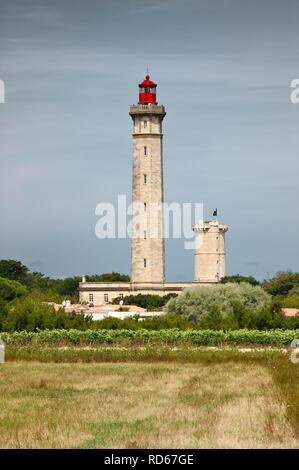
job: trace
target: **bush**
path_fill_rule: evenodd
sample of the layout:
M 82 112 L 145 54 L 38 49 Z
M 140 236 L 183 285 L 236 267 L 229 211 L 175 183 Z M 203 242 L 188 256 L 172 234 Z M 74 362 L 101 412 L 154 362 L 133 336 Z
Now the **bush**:
M 229 324 L 231 323 L 238 327 L 238 320 L 242 319 L 246 311 L 257 312 L 270 306 L 271 297 L 259 286 L 253 286 L 247 283 L 229 283 L 227 284 L 220 284 L 213 286 L 201 286 L 190 288 L 185 290 L 176 298 L 169 301 L 165 307 L 166 312 L 181 315 L 188 319 L 204 325 L 211 324 L 211 326 L 219 324 L 224 320 Z
M 69 330 L 45 330 L 37 333 L 24 331 L 11 333 L 2 333 L 1 337 L 6 344 L 11 345 L 37 345 L 41 344 L 46 345 L 81 345 L 120 344 L 124 342 L 127 344 L 151 344 L 174 345 L 187 344 L 199 346 L 219 346 L 224 344 L 247 345 L 272 345 L 281 346 L 285 345 L 289 346 L 292 340 L 299 337 L 299 330 L 275 330 L 267 331 L 247 330 L 247 329 L 225 332 L 222 330 L 217 331 L 213 330 L 180 330 L 176 329 L 162 330 L 157 331 L 141 329 L 137 330 L 129 330 L 125 329 L 117 330 L 90 330 L 82 331 L 71 329 Z
M 272 307 L 271 307 L 273 311 L 279 312 L 283 308 L 299 308 L 299 295 L 289 295 L 285 297 L 274 297 L 272 303 L 271 302 Z
M 169 315 L 158 316 L 151 318 L 147 318 L 139 321 L 139 317 L 135 318 L 127 318 L 123 320 L 111 317 L 106 318 L 102 320 L 94 321 L 92 327 L 92 328 L 97 329 L 122 329 L 135 330 L 139 329 L 154 330 L 171 329 L 178 328 L 184 330 L 194 328 L 196 327 L 196 325 L 184 318 L 174 314 L 167 314 Z
M 81 314 L 72 313 L 72 314 L 65 313 L 61 308 L 57 313 L 52 306 L 31 297 L 28 296 L 22 299 L 19 299 L 7 305 L 5 309 L 0 312 L 0 331 L 9 331 L 7 332 L 27 330 L 28 331 L 35 331 L 45 329 L 55 329 L 59 328 L 64 329 L 75 328 L 86 329 L 92 325 L 92 319 Z
M 163 296 L 147 294 L 142 294 L 132 295 L 126 296 L 122 299 L 119 297 L 113 299 L 113 303 L 119 303 L 120 300 L 123 300 L 124 305 L 135 305 L 145 309 L 154 311 L 160 309 L 172 298 L 176 297 L 178 294 L 171 293 Z

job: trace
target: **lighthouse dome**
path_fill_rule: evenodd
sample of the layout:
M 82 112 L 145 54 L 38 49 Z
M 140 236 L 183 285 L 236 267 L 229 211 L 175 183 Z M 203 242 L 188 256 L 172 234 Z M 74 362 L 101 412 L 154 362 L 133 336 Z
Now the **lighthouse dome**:
M 157 103 L 156 96 L 156 90 L 157 84 L 153 82 L 150 78 L 149 74 L 147 74 L 145 78 L 139 85 L 139 104 L 142 104 L 147 105 L 148 103 L 152 103 L 156 104 Z
M 139 85 L 140 88 L 149 87 L 157 87 L 157 84 L 150 80 L 150 77 L 148 73 L 146 76 L 146 77 Z

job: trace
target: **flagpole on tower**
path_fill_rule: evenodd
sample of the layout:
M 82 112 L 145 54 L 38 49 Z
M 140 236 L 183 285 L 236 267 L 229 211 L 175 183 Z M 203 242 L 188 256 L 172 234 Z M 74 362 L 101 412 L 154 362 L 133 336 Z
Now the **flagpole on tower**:
M 217 215 L 218 211 L 216 207 L 213 211 L 214 222 L 215 221 L 217 221 Z

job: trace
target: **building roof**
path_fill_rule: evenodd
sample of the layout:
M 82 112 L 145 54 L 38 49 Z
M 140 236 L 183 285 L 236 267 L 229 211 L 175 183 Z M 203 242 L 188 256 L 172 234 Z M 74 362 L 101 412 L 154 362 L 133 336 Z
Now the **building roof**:
M 145 80 L 139 84 L 139 87 L 143 87 L 141 88 L 148 87 L 156 87 L 157 85 L 157 84 L 150 80 L 150 76 L 147 73 Z
M 60 304 L 52 302 L 47 302 L 48 305 L 52 305 L 56 312 L 60 309 L 64 309 L 65 313 L 70 313 L 74 312 L 79 313 L 105 313 L 114 312 L 119 310 L 121 306 L 118 304 L 110 304 L 96 305 L 90 308 L 88 304 L 71 304 L 68 306 L 64 306 Z M 141 313 L 146 311 L 146 309 L 140 307 L 135 305 L 122 305 L 122 307 L 126 309 L 126 311 L 133 313 Z
M 288 317 L 297 316 L 295 315 L 299 314 L 299 309 L 297 308 L 282 308 L 281 310 L 284 315 Z
M 89 307 L 90 312 L 97 313 L 106 313 L 118 311 L 121 307 L 127 310 L 128 312 L 139 313 L 145 312 L 145 309 L 135 305 L 124 305 L 120 306 L 119 304 L 106 304 L 102 305 L 97 305 L 93 307 Z

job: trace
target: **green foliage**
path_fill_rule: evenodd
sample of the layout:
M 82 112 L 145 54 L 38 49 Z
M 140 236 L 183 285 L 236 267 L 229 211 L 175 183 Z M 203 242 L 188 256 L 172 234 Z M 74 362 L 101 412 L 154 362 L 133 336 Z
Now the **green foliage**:
M 281 271 L 276 274 L 272 279 L 265 281 L 262 285 L 266 292 L 274 296 L 286 296 L 295 289 L 295 293 L 299 287 L 299 273 L 294 273 L 291 271 Z
M 281 313 L 281 307 L 292 307 L 299 308 L 299 273 L 280 272 L 272 279 L 263 283 L 264 292 L 253 277 L 237 275 L 223 278 L 222 283 L 211 288 L 199 287 L 186 290 L 178 297 L 174 294 L 169 294 L 162 297 L 155 295 L 130 295 L 123 299 L 125 305 L 132 304 L 151 310 L 161 310 L 167 302 L 166 311 L 171 313 L 165 316 L 140 321 L 130 318 L 123 320 L 110 318 L 97 322 L 78 314 L 65 314 L 63 309 L 56 313 L 52 307 L 47 305 L 46 301 L 59 302 L 68 297 L 73 303 L 78 301 L 78 286 L 81 278 L 77 276 L 60 279 L 52 279 L 38 272 L 30 272 L 20 261 L 10 260 L 0 260 L 0 331 L 26 330 L 70 328 L 102 330 L 118 330 L 125 329 L 137 331 L 141 329 L 156 330 L 179 328 L 183 330 L 190 329 L 236 330 L 242 328 L 263 330 L 277 328 L 285 330 L 299 328 L 299 315 L 295 317 L 284 317 Z M 89 282 L 130 282 L 129 276 L 114 272 L 100 275 L 86 276 Z M 275 296 L 271 302 L 265 291 Z M 121 299 L 117 297 L 114 301 L 118 303 Z M 121 308 L 125 312 L 125 306 Z
M 186 329 L 196 328 L 195 324 L 189 321 L 184 318 L 174 314 L 168 314 L 170 315 L 157 316 L 152 318 L 148 318 L 140 320 L 138 316 L 131 318 L 127 318 L 123 320 L 117 318 L 109 317 L 102 320 L 96 321 L 93 324 L 93 328 L 98 329 L 126 329 L 130 330 L 145 329 L 150 330 L 171 329 L 175 328 Z
M 70 277 L 58 280 L 56 280 L 56 284 L 55 289 L 58 294 L 72 299 L 75 295 L 77 299 L 78 297 L 78 293 L 79 283 L 81 279 L 80 277 L 76 276 L 72 277 Z
M 24 282 L 27 276 L 28 272 L 28 268 L 21 263 L 21 262 L 13 260 L 8 260 L 2 259 L 4 260 L 0 260 L 0 277 L 6 278 L 11 280 L 16 281 Z
M 109 273 L 104 273 L 100 275 L 90 275 L 86 276 L 86 280 L 89 282 L 130 282 L 130 276 L 116 272 L 113 272 Z
M 27 287 L 29 292 L 35 297 L 37 297 L 41 300 L 55 301 L 60 303 L 63 299 L 68 298 L 74 303 L 78 301 L 78 289 L 81 278 L 78 276 L 69 277 L 62 279 L 52 279 L 39 272 L 29 272 L 28 268 L 19 261 L 3 259 L 5 260 L 0 260 L 0 276 L 9 280 L 17 281 Z M 87 276 L 87 280 L 91 282 L 129 282 L 131 277 L 115 272 L 98 275 Z
M 160 309 L 172 298 L 178 295 L 173 293 L 162 296 L 146 294 L 142 294 L 132 295 L 126 296 L 122 299 L 119 297 L 113 299 L 113 303 L 119 303 L 120 300 L 124 300 L 123 301 L 125 305 L 135 305 L 145 309 L 154 311 Z
M 299 298 L 299 285 L 298 285 L 294 287 L 288 292 L 288 296 L 290 297 L 293 297 L 294 296 Z
M 168 314 L 166 315 L 153 317 L 153 318 L 144 319 L 143 321 L 138 322 L 138 324 L 141 328 L 151 330 L 174 329 L 181 329 L 183 330 L 197 328 L 195 323 L 175 314 Z
M 11 301 L 18 297 L 24 296 L 27 290 L 20 282 L 7 279 L 0 277 L 0 300 L 5 301 Z
M 9 333 L 1 333 L 1 339 L 9 345 L 25 345 L 29 344 L 36 345 L 75 345 L 82 346 L 86 345 L 115 344 L 133 344 L 140 345 L 144 344 L 148 345 L 152 344 L 173 345 L 187 344 L 199 346 L 218 346 L 226 344 L 247 345 L 290 345 L 291 341 L 299 337 L 299 330 L 281 330 L 279 329 L 267 331 L 249 330 L 245 329 L 229 331 L 217 330 L 181 330 L 177 329 L 159 330 L 158 331 L 141 329 L 137 330 L 118 329 L 114 330 L 83 330 L 70 329 L 68 330 L 45 330 L 37 332 L 31 332 L 25 331 Z
M 274 299 L 274 303 L 276 311 L 278 311 L 282 308 L 284 307 L 287 308 L 298 308 L 299 310 L 299 295 L 291 295 L 290 293 L 290 295 L 283 297 L 275 297 Z
M 81 314 L 70 313 L 66 314 L 62 308 L 57 313 L 52 306 L 38 300 L 38 299 L 28 296 L 17 300 L 7 305 L 1 312 L 1 305 L 0 308 L 0 331 L 20 331 L 24 330 L 29 331 L 35 331 L 45 329 L 60 329 L 76 328 L 85 329 L 91 326 L 93 320 L 89 317 L 85 317 Z
M 79 275 L 62 279 L 52 279 L 38 272 L 29 272 L 28 268 L 19 261 L 11 260 L 0 260 L 0 331 L 18 331 L 22 330 L 35 331 L 38 329 L 75 328 L 85 329 L 89 326 L 97 327 L 91 318 L 87 318 L 83 315 L 73 314 L 66 314 L 63 309 L 56 313 L 52 306 L 47 305 L 47 302 L 53 302 L 60 303 L 63 299 L 67 298 L 74 302 L 78 302 L 78 290 L 80 279 Z M 113 272 L 104 274 L 99 276 L 95 275 L 89 278 L 90 281 L 107 282 L 127 282 L 131 279 L 128 276 Z
M 225 284 L 228 283 L 237 283 L 246 282 L 252 285 L 252 286 L 256 286 L 260 284 L 253 276 L 244 276 L 237 274 L 238 275 L 226 276 L 221 279 L 221 283 Z
M 211 321 L 219 324 L 223 320 L 229 321 L 234 319 L 236 315 L 242 317 L 245 311 L 258 311 L 270 305 L 271 297 L 259 286 L 253 286 L 247 283 L 228 283 L 226 284 L 220 284 L 213 286 L 201 286 L 190 288 L 185 290 L 176 298 L 170 300 L 165 307 L 166 312 L 181 315 L 190 320 L 205 324 Z

